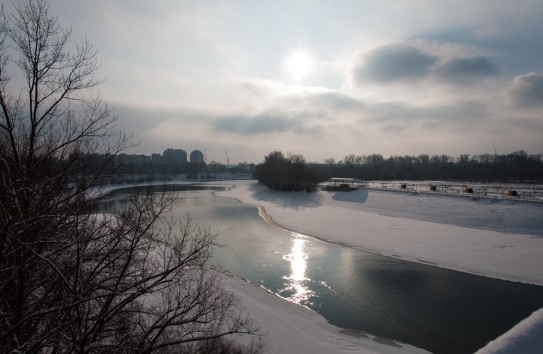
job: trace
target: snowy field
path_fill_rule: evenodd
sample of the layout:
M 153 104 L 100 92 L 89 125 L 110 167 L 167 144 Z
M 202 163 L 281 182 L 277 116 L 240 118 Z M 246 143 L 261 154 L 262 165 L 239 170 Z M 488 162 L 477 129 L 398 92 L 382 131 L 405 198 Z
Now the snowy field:
M 543 205 L 539 203 L 527 203 L 504 200 L 492 200 L 380 191 L 329 192 L 303 193 L 273 192 L 253 181 L 227 181 L 212 183 L 235 186 L 228 191 L 218 192 L 220 196 L 235 198 L 247 204 L 263 207 L 273 222 L 287 229 L 368 251 L 403 259 L 500 279 L 543 285 Z M 267 332 L 273 353 L 359 353 L 424 352 L 419 349 L 373 338 L 369 336 L 357 338 L 346 335 L 309 310 L 265 293 L 262 289 L 244 286 L 239 278 L 227 280 L 240 296 L 257 323 Z M 514 348 L 542 348 L 543 310 L 538 312 L 484 349 L 480 353 L 520 352 Z

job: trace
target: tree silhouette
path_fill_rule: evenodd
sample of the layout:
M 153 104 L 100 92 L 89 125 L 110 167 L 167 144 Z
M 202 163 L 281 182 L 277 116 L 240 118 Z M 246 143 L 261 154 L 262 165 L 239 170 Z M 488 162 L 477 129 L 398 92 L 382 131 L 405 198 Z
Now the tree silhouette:
M 223 346 L 226 352 L 259 350 L 258 346 L 233 345 L 228 335 L 255 333 L 250 320 L 241 314 L 231 293 L 221 287 L 219 277 L 206 266 L 215 235 L 189 221 L 179 223 L 168 219 L 167 214 L 172 202 L 167 196 L 135 195 L 129 207 L 102 214 L 93 214 L 94 187 L 105 165 L 129 144 L 125 135 L 115 131 L 116 118 L 92 91 L 101 82 L 96 77 L 98 66 L 94 49 L 87 40 L 71 50 L 70 31 L 62 28 L 50 11 L 50 3 L 45 0 L 28 0 L 15 5 L 9 17 L 2 9 L 0 31 L 0 353 L 135 353 L 168 352 L 173 346 L 176 352 L 197 352 L 202 348 Z M 21 81 L 26 87 L 22 90 L 17 86 Z

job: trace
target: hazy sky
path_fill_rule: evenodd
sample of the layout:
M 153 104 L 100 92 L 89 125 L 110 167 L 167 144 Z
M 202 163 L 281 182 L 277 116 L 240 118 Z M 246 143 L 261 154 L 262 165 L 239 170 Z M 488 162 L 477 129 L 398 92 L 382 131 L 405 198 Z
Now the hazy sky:
M 243 161 L 259 162 L 272 150 L 303 154 L 308 161 L 322 161 L 326 158 L 342 159 L 346 154 L 417 154 L 506 153 L 521 149 L 531 153 L 543 153 L 543 0 L 479 1 L 381 0 L 287 1 L 78 0 L 51 0 L 62 24 L 73 27 L 73 40 L 89 39 L 95 46 L 102 64 L 100 74 L 106 79 L 99 92 L 118 115 L 120 128 L 134 134 L 141 144 L 130 152 L 144 153 L 161 152 L 167 147 L 205 150 L 208 161 L 226 162 L 225 149 L 232 163 Z

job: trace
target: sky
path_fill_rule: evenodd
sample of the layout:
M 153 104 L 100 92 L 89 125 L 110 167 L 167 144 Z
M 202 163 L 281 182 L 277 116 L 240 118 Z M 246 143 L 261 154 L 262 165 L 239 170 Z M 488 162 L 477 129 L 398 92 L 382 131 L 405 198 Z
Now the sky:
M 511 153 L 522 149 L 532 154 L 543 153 L 543 0 L 458 0 L 450 1 L 412 0 L 262 1 L 220 0 L 52 0 L 52 8 L 62 25 L 72 28 L 72 39 L 77 42 L 87 38 L 94 45 L 101 63 L 99 74 L 105 81 L 99 88 L 100 95 L 119 117 L 118 128 L 132 134 L 139 145 L 128 152 L 150 154 L 167 148 L 198 149 L 205 152 L 207 160 L 226 163 L 226 150 L 232 163 L 247 161 L 258 163 L 272 150 L 302 155 L 311 163 L 333 158 L 338 161 L 348 154 L 365 155 L 376 153 L 387 157 L 391 155 Z

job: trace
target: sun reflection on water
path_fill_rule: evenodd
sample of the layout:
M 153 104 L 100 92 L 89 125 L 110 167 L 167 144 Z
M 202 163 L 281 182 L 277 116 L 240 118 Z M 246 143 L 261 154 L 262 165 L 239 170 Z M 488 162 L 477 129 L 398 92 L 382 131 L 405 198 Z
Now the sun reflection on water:
M 304 251 L 304 246 L 307 241 L 303 239 L 303 236 L 298 234 L 293 233 L 291 253 L 283 256 L 283 259 L 290 262 L 290 275 L 283 278 L 287 281 L 286 287 L 280 292 L 290 300 L 297 303 L 306 303 L 309 301 L 310 297 L 314 295 L 314 291 L 310 290 L 307 284 L 311 280 L 306 277 L 307 260 L 308 256 Z

